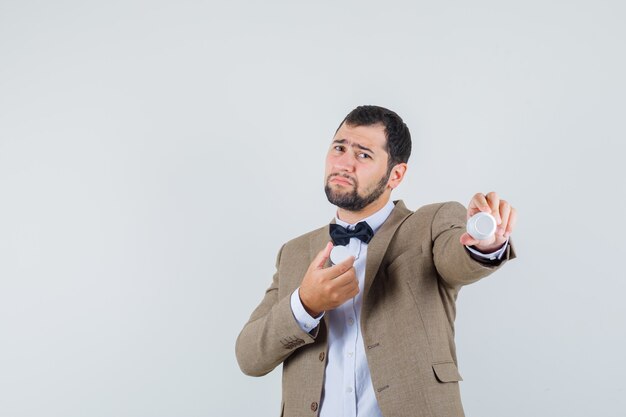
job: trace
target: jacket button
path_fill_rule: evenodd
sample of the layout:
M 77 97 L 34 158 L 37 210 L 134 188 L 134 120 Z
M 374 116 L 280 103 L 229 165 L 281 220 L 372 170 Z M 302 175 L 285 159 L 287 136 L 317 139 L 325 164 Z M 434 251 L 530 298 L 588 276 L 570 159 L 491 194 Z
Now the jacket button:
M 318 407 L 318 403 L 316 402 L 312 402 L 311 405 L 311 410 L 313 411 L 317 411 Z
M 319 355 L 319 360 L 323 362 L 325 358 L 325 353 L 323 352 L 322 351 Z

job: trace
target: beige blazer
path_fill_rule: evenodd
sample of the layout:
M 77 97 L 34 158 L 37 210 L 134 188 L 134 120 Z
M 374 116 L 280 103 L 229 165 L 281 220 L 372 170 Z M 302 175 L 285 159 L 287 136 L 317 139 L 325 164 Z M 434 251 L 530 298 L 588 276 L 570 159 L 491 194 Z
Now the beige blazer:
M 455 302 L 461 286 L 474 282 L 490 274 L 507 260 L 516 257 L 510 245 L 501 263 L 488 264 L 473 260 L 459 240 L 466 223 L 466 208 L 455 202 L 427 205 L 414 212 L 407 209 L 402 201 L 396 201 L 394 210 L 369 243 L 360 323 L 373 385 L 380 408 L 384 417 L 462 417 L 463 413 L 458 384 L 462 379 L 458 372 L 454 336 Z M 327 323 L 324 319 L 311 334 L 301 331 L 290 309 L 290 295 L 299 285 L 314 257 L 329 241 L 329 227 L 325 226 L 286 243 L 279 252 L 272 284 L 244 327 L 236 341 L 236 356 L 242 371 L 247 375 L 258 376 L 266 374 L 283 363 L 282 398 L 282 415 L 290 417 L 318 416 L 321 400 L 327 349 Z

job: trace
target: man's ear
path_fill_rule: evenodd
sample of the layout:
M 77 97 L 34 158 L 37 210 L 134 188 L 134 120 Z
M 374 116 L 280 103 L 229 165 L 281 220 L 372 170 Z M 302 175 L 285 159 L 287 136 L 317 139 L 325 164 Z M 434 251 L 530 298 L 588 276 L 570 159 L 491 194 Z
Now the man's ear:
M 405 174 L 408 167 L 406 163 L 399 163 L 394 166 L 391 171 L 387 185 L 391 188 L 394 189 L 400 184 L 403 179 Z

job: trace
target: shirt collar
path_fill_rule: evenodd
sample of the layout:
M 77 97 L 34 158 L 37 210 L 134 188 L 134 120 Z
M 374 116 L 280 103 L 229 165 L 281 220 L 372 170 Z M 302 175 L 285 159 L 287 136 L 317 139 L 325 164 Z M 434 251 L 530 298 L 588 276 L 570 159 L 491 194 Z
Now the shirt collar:
M 360 221 L 365 221 L 372 229 L 375 234 L 382 225 L 389 216 L 393 210 L 395 206 L 392 200 L 390 199 L 385 206 L 375 213 Z M 346 228 L 352 229 L 356 224 L 350 224 L 341 220 L 335 215 L 335 220 L 336 224 L 340 225 Z

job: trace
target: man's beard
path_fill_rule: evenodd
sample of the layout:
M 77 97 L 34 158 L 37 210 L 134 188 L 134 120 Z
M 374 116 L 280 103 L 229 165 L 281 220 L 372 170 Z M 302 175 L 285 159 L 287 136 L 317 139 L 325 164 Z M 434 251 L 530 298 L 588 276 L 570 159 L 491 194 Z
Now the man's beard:
M 327 179 L 325 187 L 325 191 L 328 201 L 332 204 L 340 208 L 350 211 L 356 212 L 360 211 L 379 198 L 384 193 L 390 175 L 383 176 L 379 182 L 364 196 L 358 195 L 358 181 L 354 178 L 338 174 L 331 174 Z M 343 192 L 332 189 L 329 184 L 329 179 L 334 176 L 339 176 L 348 178 L 354 183 L 352 191 L 347 191 Z

